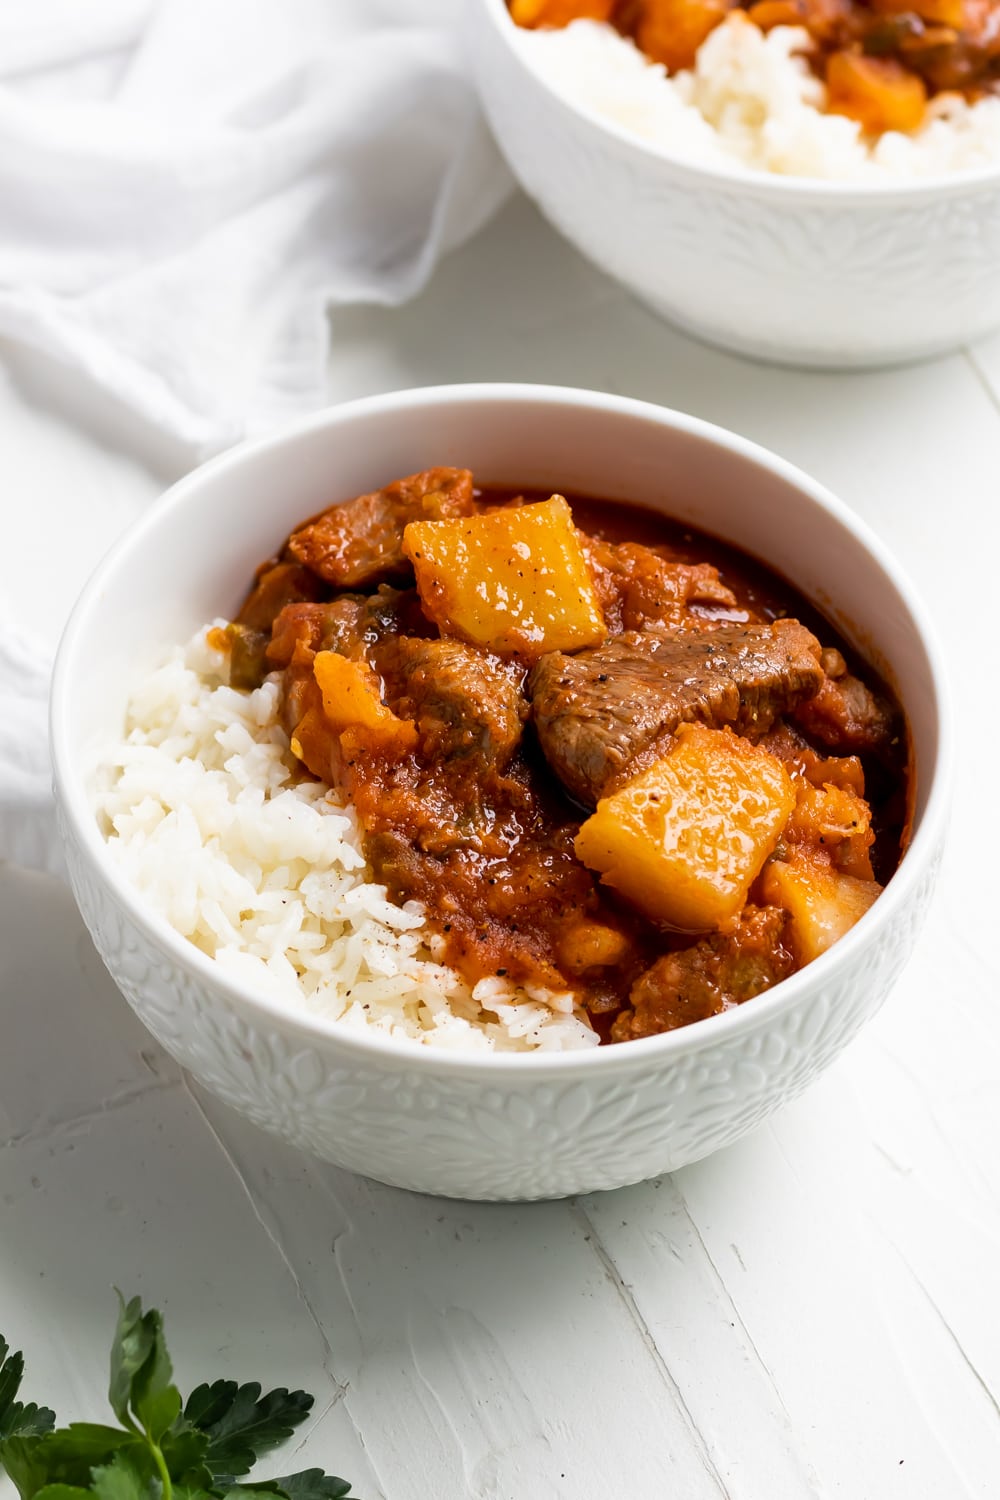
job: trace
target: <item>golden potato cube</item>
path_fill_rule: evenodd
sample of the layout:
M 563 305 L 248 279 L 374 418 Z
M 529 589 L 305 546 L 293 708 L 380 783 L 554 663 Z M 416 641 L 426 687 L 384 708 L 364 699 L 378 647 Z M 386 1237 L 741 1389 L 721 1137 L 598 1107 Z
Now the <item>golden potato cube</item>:
M 581 827 L 574 845 L 578 858 L 655 921 L 683 931 L 715 931 L 736 916 L 746 902 L 748 890 L 776 844 L 795 803 L 795 791 L 787 771 L 775 756 L 728 731 L 692 724 L 682 726 L 668 754 L 613 795 L 599 802 L 596 811 Z
M 798 849 L 791 849 L 787 859 L 772 861 L 763 872 L 761 894 L 766 904 L 783 907 L 789 914 L 789 942 L 798 963 L 804 965 L 820 955 L 848 931 L 872 905 L 882 890 L 877 882 L 842 873 L 824 859 L 813 857 Z
M 615 8 L 616 0 L 511 0 L 510 8 L 511 16 L 516 24 L 523 27 L 563 27 L 578 19 L 609 21 Z
M 412 562 L 424 611 L 443 632 L 482 648 L 534 658 L 550 651 L 571 651 L 600 643 L 606 636 L 605 623 L 567 502 L 559 495 L 550 500 L 465 518 L 409 523 L 404 532 L 403 551 Z
M 351 660 L 333 651 L 321 651 L 316 654 L 313 664 L 314 676 L 322 695 L 324 716 L 330 728 L 337 732 L 356 730 L 361 733 L 362 741 L 375 748 L 394 749 L 402 753 L 414 747 L 417 741 L 416 727 L 407 720 L 400 718 L 381 702 L 379 680 L 366 663 Z
M 895 59 L 843 51 L 831 54 L 826 65 L 827 107 L 829 112 L 844 115 L 858 122 L 866 133 L 874 135 L 887 131 L 913 132 L 924 122 L 927 99 L 926 87 L 921 78 Z
M 707 37 L 725 18 L 730 10 L 729 0 L 648 0 L 641 10 L 636 39 L 639 47 L 646 57 L 663 64 L 671 74 L 694 66 L 698 49 Z

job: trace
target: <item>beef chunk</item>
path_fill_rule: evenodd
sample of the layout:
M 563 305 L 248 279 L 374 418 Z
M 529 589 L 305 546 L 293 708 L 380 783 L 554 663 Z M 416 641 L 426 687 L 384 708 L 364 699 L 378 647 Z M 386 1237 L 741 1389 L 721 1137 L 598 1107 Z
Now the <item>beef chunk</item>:
M 579 537 L 603 612 L 611 633 L 640 629 L 651 623 L 677 629 L 682 625 L 690 605 L 695 604 L 714 610 L 735 610 L 738 602 L 735 595 L 721 580 L 717 569 L 708 563 L 688 564 L 666 559 L 653 549 L 638 543 L 612 544 L 579 532 Z
M 885 755 L 898 732 L 896 717 L 890 705 L 853 674 L 845 672 L 837 677 L 827 676 L 816 695 L 799 705 L 794 714 L 795 722 L 811 740 L 840 755 L 872 753 Z
M 390 677 L 400 684 L 401 692 L 393 707 L 399 715 L 417 723 L 422 753 L 434 762 L 464 763 L 463 768 L 478 776 L 491 769 L 503 771 L 520 741 L 528 706 L 519 689 L 515 674 L 499 662 L 457 641 L 402 638 L 393 644 L 394 661 L 383 661 Z
M 769 625 L 732 625 L 673 634 L 657 630 L 626 633 L 574 656 L 551 652 L 537 663 L 528 682 L 536 726 L 546 759 L 572 795 L 586 806 L 594 806 L 626 773 L 634 774 L 650 761 L 647 752 L 664 745 L 680 723 L 697 720 L 715 728 L 728 725 L 754 739 L 768 730 L 776 718 L 798 702 L 814 695 L 823 681 L 817 640 L 795 620 L 781 620 Z
M 662 955 L 633 985 L 629 997 L 630 1007 L 615 1019 L 611 1035 L 615 1042 L 658 1034 L 719 1013 L 763 992 L 795 970 L 794 960 L 784 941 L 786 914 L 777 907 L 746 906 L 733 931 L 703 939 L 688 948 Z
M 409 522 L 467 516 L 476 509 L 471 471 L 451 468 L 435 468 L 398 480 L 382 489 L 331 508 L 290 536 L 287 549 L 290 555 L 328 583 L 340 588 L 357 589 L 408 575 L 410 567 L 402 552 L 403 531 Z
M 258 632 L 269 633 L 276 617 L 288 604 L 300 601 L 315 601 L 322 597 L 324 590 L 322 582 L 299 563 L 286 561 L 267 563 L 258 570 L 254 587 L 241 607 L 236 623 Z
M 428 628 L 415 590 L 398 590 L 384 584 L 372 596 L 344 595 L 326 603 L 290 605 L 284 609 L 274 623 L 271 641 L 267 648 L 268 669 L 285 668 L 291 661 L 298 645 L 311 655 L 320 650 L 332 650 L 351 659 L 372 661 L 380 642 L 402 632 L 415 633 Z

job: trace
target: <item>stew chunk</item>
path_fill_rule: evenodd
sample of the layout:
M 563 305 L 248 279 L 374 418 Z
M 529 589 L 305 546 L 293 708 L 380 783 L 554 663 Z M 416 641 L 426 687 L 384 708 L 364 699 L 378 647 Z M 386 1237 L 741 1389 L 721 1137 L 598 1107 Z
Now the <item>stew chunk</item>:
M 875 881 L 846 874 L 831 863 L 804 850 L 792 849 L 785 860 L 775 860 L 768 865 L 761 882 L 766 899 L 789 913 L 789 939 L 798 965 L 807 964 L 824 952 L 856 923 L 874 903 L 882 889 Z
M 824 681 L 818 641 L 795 620 L 781 620 L 769 625 L 726 626 L 677 634 L 651 630 L 624 633 L 598 648 L 572 657 L 559 653 L 545 656 L 534 669 L 529 684 L 538 735 L 547 760 L 572 795 L 588 807 L 649 759 L 636 761 L 652 748 L 665 745 L 679 724 L 695 720 L 717 727 L 729 725 L 742 733 L 763 734 L 786 709 L 815 694 Z
M 397 481 L 302 523 L 259 571 L 237 621 L 208 635 L 215 650 L 228 652 L 231 686 L 250 691 L 272 673 L 280 684 L 279 712 L 300 774 L 313 776 L 354 809 L 370 879 L 397 905 L 420 902 L 434 959 L 461 974 L 487 1027 L 509 1023 L 508 1006 L 530 1000 L 524 1023 L 535 1027 L 539 1003 L 587 1019 L 602 1043 L 647 1036 L 708 1017 L 756 996 L 823 952 L 875 902 L 905 843 L 907 732 L 901 708 L 875 679 L 801 624 L 801 599 L 761 565 L 654 513 L 579 497 L 571 509 L 563 496 L 476 488 L 467 470 L 438 468 Z
M 291 535 L 286 548 L 290 555 L 328 583 L 340 588 L 356 589 L 408 574 L 402 546 L 404 529 L 409 522 L 471 515 L 475 508 L 472 474 L 465 469 L 435 468 L 395 481 L 384 488 L 332 507 Z
M 397 645 L 397 668 L 404 680 L 404 692 L 396 706 L 399 713 L 416 724 L 424 757 L 435 762 L 449 762 L 453 771 L 462 768 L 474 774 L 505 768 L 520 743 L 525 706 L 516 682 L 507 674 L 501 663 L 456 641 L 402 638 Z
M 633 984 L 629 997 L 629 1007 L 615 1019 L 611 1038 L 617 1042 L 658 1034 L 722 1012 L 762 993 L 794 971 L 795 961 L 787 945 L 785 913 L 777 908 L 747 905 L 730 932 L 701 939 L 690 947 L 663 955 Z
M 559 495 L 550 500 L 472 517 L 465 520 L 415 523 L 407 527 L 403 549 L 412 562 L 424 610 L 445 635 L 456 636 L 477 647 L 534 658 L 551 651 L 576 650 L 603 640 L 608 633 L 568 503 Z
M 582 824 L 574 846 L 578 857 L 654 921 L 685 931 L 713 931 L 734 919 L 746 901 L 749 889 L 776 844 L 796 801 L 794 786 L 782 763 L 770 753 L 730 733 L 692 724 L 681 727 L 669 754 L 610 798 L 601 801 L 594 815 Z

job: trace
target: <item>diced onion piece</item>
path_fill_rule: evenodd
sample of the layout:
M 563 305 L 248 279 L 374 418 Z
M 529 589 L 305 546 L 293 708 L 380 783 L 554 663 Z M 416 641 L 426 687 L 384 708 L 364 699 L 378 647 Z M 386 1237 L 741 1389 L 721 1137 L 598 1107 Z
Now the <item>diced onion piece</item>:
M 412 562 L 423 609 L 444 634 L 457 637 L 482 648 L 534 658 L 550 651 L 571 651 L 602 642 L 608 633 L 567 502 L 559 495 L 550 500 L 460 519 L 410 523 L 404 533 L 404 552 Z
M 787 859 L 770 861 L 761 878 L 761 897 L 767 904 L 783 907 L 789 914 L 789 942 L 800 966 L 811 962 L 845 934 L 870 909 L 882 889 L 875 880 L 860 879 L 836 870 L 825 859 L 812 857 L 804 850 L 792 849 Z
M 746 902 L 748 890 L 774 848 L 797 799 L 790 776 L 776 756 L 727 731 L 692 724 L 681 726 L 669 754 L 613 795 L 599 802 L 595 813 L 583 823 L 574 844 L 578 858 L 655 921 L 686 931 L 715 931 L 734 918 Z

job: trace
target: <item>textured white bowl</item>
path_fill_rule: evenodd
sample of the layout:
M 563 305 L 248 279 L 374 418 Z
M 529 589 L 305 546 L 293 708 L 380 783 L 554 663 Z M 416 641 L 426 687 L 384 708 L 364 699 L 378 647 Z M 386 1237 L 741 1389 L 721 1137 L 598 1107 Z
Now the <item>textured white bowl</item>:
M 922 613 L 895 564 L 856 516 L 799 471 L 754 445 L 703 422 L 644 403 L 581 391 L 501 385 L 426 389 L 367 399 L 328 411 L 277 438 L 235 450 L 182 480 L 112 549 L 80 597 L 61 644 L 53 685 L 51 729 L 56 791 L 73 890 L 98 949 L 128 1001 L 167 1050 L 208 1088 L 261 1127 L 344 1166 L 410 1189 L 477 1198 L 539 1198 L 614 1187 L 679 1167 L 736 1139 L 797 1093 L 830 1062 L 879 1006 L 910 952 L 931 891 L 943 832 L 947 726 L 940 672 Z M 799 584 L 894 683 L 909 713 L 917 755 L 917 815 L 913 843 L 881 898 L 850 934 L 813 965 L 743 1007 L 668 1035 L 584 1053 L 464 1057 L 347 1031 L 256 995 L 223 973 L 144 904 L 110 860 L 93 811 L 94 771 L 109 744 L 120 737 L 129 693 L 161 653 L 214 615 L 235 609 L 254 567 L 305 514 L 404 473 L 439 463 L 471 466 L 481 480 L 609 494 L 659 507 L 756 553 Z
M 513 172 L 552 223 L 584 254 L 670 320 L 710 342 L 768 360 L 817 367 L 856 367 L 904 362 L 956 347 L 1000 325 L 1000 167 L 914 183 L 862 186 L 715 169 L 674 160 L 595 112 L 564 101 L 524 57 L 504 0 L 467 0 L 466 27 L 470 60 L 488 119 Z

